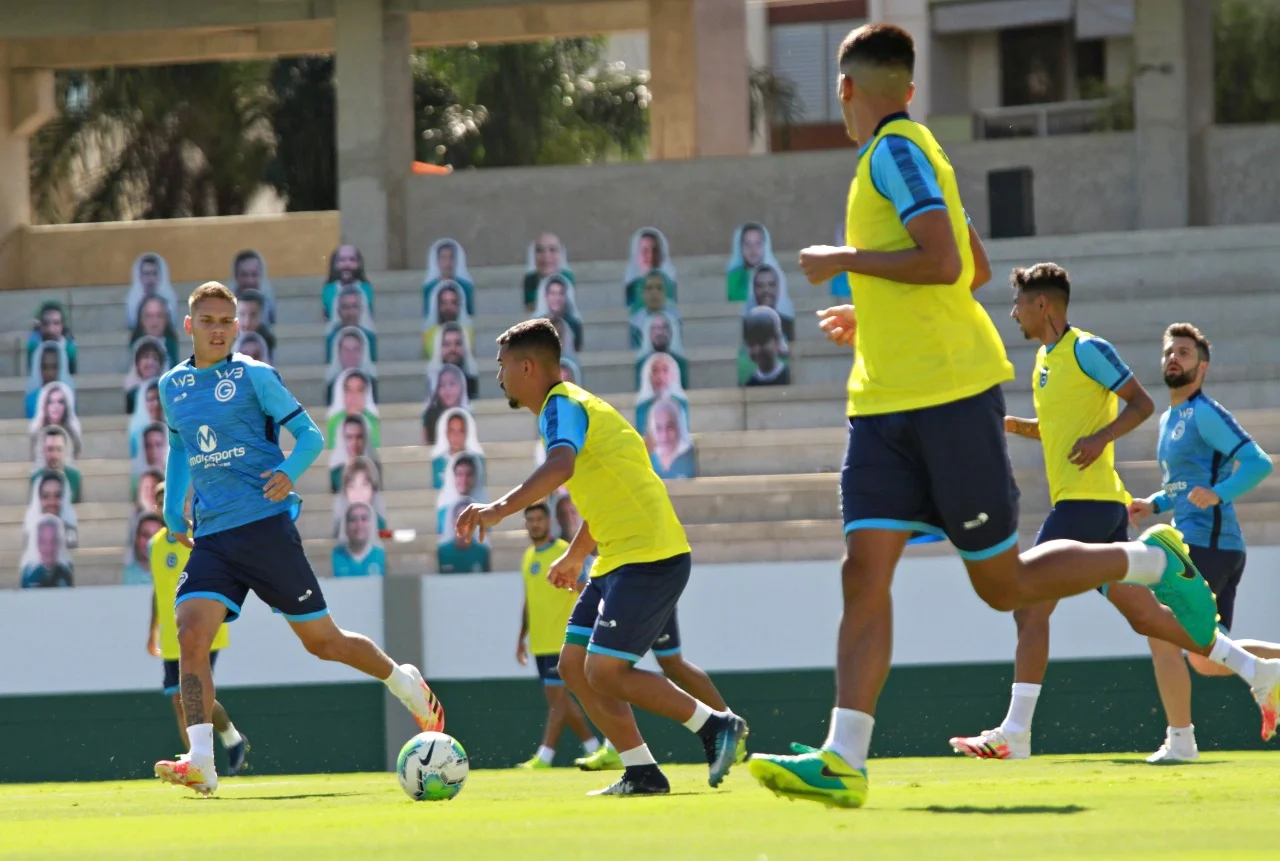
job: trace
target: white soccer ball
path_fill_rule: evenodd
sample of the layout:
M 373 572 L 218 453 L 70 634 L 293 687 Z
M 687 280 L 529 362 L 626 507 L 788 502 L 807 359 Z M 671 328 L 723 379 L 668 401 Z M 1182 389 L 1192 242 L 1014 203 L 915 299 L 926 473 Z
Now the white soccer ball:
M 443 732 L 423 732 L 410 739 L 401 749 L 397 763 L 397 772 L 400 785 L 407 795 L 416 801 L 429 800 L 435 801 L 453 799 L 462 789 L 469 773 L 469 761 L 466 752 L 457 740 Z

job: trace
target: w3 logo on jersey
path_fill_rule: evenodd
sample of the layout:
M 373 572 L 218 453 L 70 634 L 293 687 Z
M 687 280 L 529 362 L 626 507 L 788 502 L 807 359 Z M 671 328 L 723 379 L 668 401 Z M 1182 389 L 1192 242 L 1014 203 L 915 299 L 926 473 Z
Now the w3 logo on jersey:
M 189 465 L 193 468 L 200 466 L 204 468 L 220 466 L 229 466 L 231 460 L 245 456 L 246 450 L 242 445 L 219 450 L 216 432 L 207 425 L 201 425 L 197 432 L 196 440 L 201 453 L 189 458 Z
M 196 381 L 194 374 L 187 374 L 183 375 L 175 375 L 170 378 L 172 385 L 178 388 L 193 387 Z

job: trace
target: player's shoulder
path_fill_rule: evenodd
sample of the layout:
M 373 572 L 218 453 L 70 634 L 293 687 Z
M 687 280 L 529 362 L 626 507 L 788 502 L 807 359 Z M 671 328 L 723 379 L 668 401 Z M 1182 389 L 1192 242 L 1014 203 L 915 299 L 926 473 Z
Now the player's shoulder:
M 277 380 L 281 379 L 279 372 L 270 364 L 241 353 L 234 353 L 231 357 L 229 363 L 233 367 L 242 367 L 251 378 L 257 377 L 265 379 L 273 378 Z
M 1234 415 L 1223 405 L 1202 391 L 1193 395 L 1189 401 L 1198 424 L 1208 423 L 1226 427 L 1227 429 L 1242 435 L 1247 435 Z
M 178 376 L 191 373 L 192 369 L 189 359 L 185 359 L 161 374 L 158 380 L 158 385 L 162 388 L 171 380 Z

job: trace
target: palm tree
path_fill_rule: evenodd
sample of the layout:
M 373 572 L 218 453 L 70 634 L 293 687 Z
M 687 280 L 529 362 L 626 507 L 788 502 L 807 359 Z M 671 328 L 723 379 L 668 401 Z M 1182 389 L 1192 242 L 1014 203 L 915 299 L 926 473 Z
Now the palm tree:
M 788 78 L 775 75 L 770 68 L 750 67 L 748 71 L 749 81 L 749 125 L 753 137 L 758 137 L 763 133 L 767 138 L 775 127 L 781 131 L 783 150 L 789 147 L 789 131 L 802 120 L 801 104 L 794 85 Z M 764 119 L 763 130 L 760 123 Z
M 106 70 L 59 74 L 59 116 L 41 130 L 32 141 L 32 188 L 36 212 L 44 221 L 91 221 L 243 214 L 263 181 L 274 143 L 270 125 L 267 65 L 259 63 L 209 63 L 177 66 Z

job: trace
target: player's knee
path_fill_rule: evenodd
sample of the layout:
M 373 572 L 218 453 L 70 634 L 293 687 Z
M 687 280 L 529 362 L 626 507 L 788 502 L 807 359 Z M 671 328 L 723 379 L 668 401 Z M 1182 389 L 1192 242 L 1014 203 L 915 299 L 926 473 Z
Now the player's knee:
M 1013 612 L 1018 610 L 1022 607 L 1022 603 L 1017 592 L 1009 589 L 998 588 L 988 585 L 979 585 L 974 583 L 975 590 L 981 599 L 990 607 L 999 612 Z
M 1053 604 L 1047 605 L 1034 605 L 1030 607 L 1014 608 L 1013 614 L 1019 638 L 1028 637 L 1047 636 L 1049 629 L 1049 621 L 1053 608 Z
M 563 648 L 558 661 L 558 669 L 561 679 L 571 691 L 578 691 L 584 689 L 588 684 L 585 673 L 584 661 L 585 651 L 579 646 L 567 646 Z
M 870 559 L 854 554 L 846 554 L 841 566 L 843 594 L 846 603 L 861 602 L 869 600 L 887 600 L 891 591 L 893 567 L 874 564 Z
M 618 659 L 605 656 L 588 654 L 585 664 L 586 679 L 592 688 L 600 693 L 611 696 L 616 695 L 621 681 L 622 675 L 630 670 L 630 665 Z
M 183 657 L 188 660 L 195 656 L 207 655 L 212 640 L 200 626 L 179 624 L 177 635 L 180 651 Z
M 341 661 L 345 651 L 345 639 L 339 632 L 335 634 L 321 634 L 310 636 L 303 640 L 303 645 L 310 654 L 322 660 L 331 661 Z

